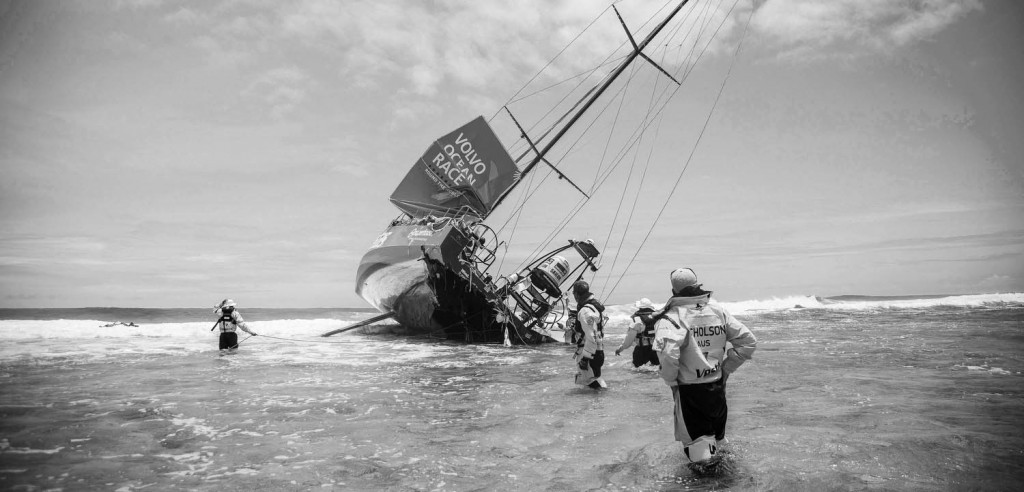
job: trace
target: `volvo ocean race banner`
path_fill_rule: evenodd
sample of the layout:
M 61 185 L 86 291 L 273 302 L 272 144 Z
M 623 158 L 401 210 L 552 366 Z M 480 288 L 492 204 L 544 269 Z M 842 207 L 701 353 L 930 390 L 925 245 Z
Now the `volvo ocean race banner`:
M 485 218 L 500 195 L 514 183 L 518 168 L 484 118 L 480 116 L 465 125 L 435 141 L 412 168 L 391 196 L 391 200 L 398 208 L 414 217 L 420 217 L 432 213 L 453 214 L 464 207 L 469 207 L 465 211 Z

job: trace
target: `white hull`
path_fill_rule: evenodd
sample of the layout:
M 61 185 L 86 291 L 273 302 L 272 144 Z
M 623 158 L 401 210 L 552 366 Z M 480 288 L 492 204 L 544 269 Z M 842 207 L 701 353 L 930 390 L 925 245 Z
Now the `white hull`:
M 440 328 L 432 317 L 437 302 L 434 294 L 426 282 L 428 273 L 424 262 L 420 259 L 411 259 L 383 267 L 369 274 L 360 286 L 359 293 L 367 302 L 382 312 L 394 312 L 396 321 L 412 332 L 431 332 Z

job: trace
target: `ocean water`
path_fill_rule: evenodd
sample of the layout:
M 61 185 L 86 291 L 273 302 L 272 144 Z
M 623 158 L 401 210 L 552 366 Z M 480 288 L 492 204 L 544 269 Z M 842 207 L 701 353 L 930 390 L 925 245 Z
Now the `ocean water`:
M 604 377 L 611 387 L 600 392 L 573 386 L 572 348 L 558 343 L 532 347 L 477 346 L 401 336 L 400 327 L 384 324 L 323 339 L 317 335 L 371 315 L 368 311 L 240 309 L 259 337 L 243 339 L 238 354 L 220 357 L 210 310 L 0 310 L 0 490 L 646 490 L 1019 490 L 1024 474 L 1024 294 L 922 298 L 805 297 L 724 304 L 759 337 L 759 351 L 729 380 L 729 446 L 718 469 L 702 472 L 685 464 L 680 444 L 672 440 L 671 394 L 652 368 L 632 369 L 628 353 L 613 355 L 626 329 L 629 306 L 611 306 Z M 141 325 L 101 327 L 116 320 Z

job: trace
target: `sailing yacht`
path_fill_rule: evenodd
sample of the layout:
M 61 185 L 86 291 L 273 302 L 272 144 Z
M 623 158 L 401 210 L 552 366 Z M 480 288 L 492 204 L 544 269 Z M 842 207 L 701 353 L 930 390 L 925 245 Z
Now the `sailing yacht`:
M 392 317 L 410 334 L 434 336 L 471 343 L 533 344 L 562 339 L 562 329 L 572 323 L 566 292 L 572 282 L 598 270 L 600 250 L 591 239 L 566 238 L 560 245 L 531 259 L 511 273 L 499 274 L 495 265 L 504 242 L 486 220 L 533 170 L 542 164 L 583 192 L 549 160 L 552 150 L 636 59 L 642 59 L 674 81 L 674 77 L 645 54 L 645 49 L 690 1 L 680 0 L 638 43 L 613 5 L 630 46 L 626 55 L 543 134 L 532 138 L 509 109 L 504 107 L 527 149 L 515 160 L 485 118 L 480 116 L 434 140 L 419 157 L 389 198 L 400 214 L 377 236 L 361 259 L 356 273 L 355 292 L 382 313 L 363 322 L 324 334 L 326 336 Z

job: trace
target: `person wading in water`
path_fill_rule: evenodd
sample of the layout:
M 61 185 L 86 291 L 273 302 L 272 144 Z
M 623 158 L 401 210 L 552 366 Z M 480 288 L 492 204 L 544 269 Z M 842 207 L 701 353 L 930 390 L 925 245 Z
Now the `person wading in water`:
M 706 460 L 716 455 L 719 446 L 725 443 L 725 430 L 728 413 L 726 401 L 726 381 L 739 366 L 751 358 L 756 348 L 756 339 L 749 329 L 718 304 L 709 304 L 712 292 L 703 290 L 691 268 L 678 268 L 670 274 L 673 294 L 657 317 L 654 347 L 658 351 L 661 364 L 660 374 L 672 391 L 674 400 L 674 427 L 675 439 L 684 443 L 684 452 L 688 460 L 695 463 Z M 733 347 L 727 350 L 726 342 Z
M 589 289 L 589 284 L 583 280 L 577 280 L 572 287 L 572 292 L 577 304 L 577 311 L 574 329 L 579 335 L 577 339 L 577 349 L 574 356 L 578 369 L 575 379 L 575 383 L 595 389 L 607 388 L 607 385 L 601 377 L 601 368 L 605 360 L 603 334 L 604 320 L 603 316 L 604 306 L 595 298 Z
M 232 299 L 226 299 L 216 306 L 214 312 L 219 318 L 213 329 L 220 328 L 219 348 L 221 355 L 232 353 L 238 348 L 238 340 L 236 330 L 241 329 L 252 336 L 258 336 L 255 332 L 251 331 L 239 312 L 235 310 L 236 304 Z
M 658 356 L 653 347 L 656 320 L 654 306 L 649 299 L 643 298 L 634 304 L 637 310 L 631 317 L 633 323 L 628 330 L 622 343 L 619 348 L 615 350 L 615 356 L 619 355 L 635 343 L 636 345 L 632 353 L 632 362 L 634 367 L 638 368 L 649 362 L 653 366 L 659 366 Z

